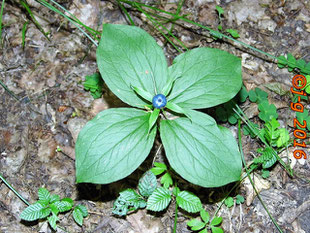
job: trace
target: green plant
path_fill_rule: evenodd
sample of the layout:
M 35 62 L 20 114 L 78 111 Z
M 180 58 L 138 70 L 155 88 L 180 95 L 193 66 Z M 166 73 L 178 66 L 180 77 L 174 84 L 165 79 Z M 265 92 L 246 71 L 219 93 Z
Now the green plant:
M 287 69 L 291 72 L 296 70 L 297 68 L 297 72 L 299 72 L 305 75 L 308 74 L 310 74 L 310 62 L 306 63 L 306 61 L 302 59 L 296 60 L 296 58 L 290 53 L 288 53 L 286 57 L 282 55 L 278 57 L 278 67 L 281 68 L 289 68 Z
M 310 94 L 310 75 L 305 75 L 307 83 L 304 88 L 302 88 L 303 91 L 304 89 L 306 93 Z
M 258 104 L 259 111 L 259 118 L 265 122 L 267 122 L 273 118 L 277 118 L 278 116 L 276 106 L 273 104 L 269 104 L 268 97 L 268 93 L 264 91 L 259 88 L 255 88 L 254 90 L 250 90 L 248 94 L 249 94 L 249 100 Z
M 236 202 L 236 204 L 240 204 L 244 203 L 244 197 L 238 194 L 235 198 L 235 201 L 234 199 L 233 197 L 227 197 L 224 202 L 225 205 L 229 208 L 231 208 L 234 204 L 234 202 Z
M 305 121 L 307 126 L 306 126 L 309 131 L 310 129 L 310 119 L 309 110 L 305 109 L 304 110 L 303 112 L 296 112 L 296 117 L 298 121 L 298 122 L 303 123 Z M 303 129 L 297 125 L 296 125 L 298 129 Z
M 157 121 L 160 121 L 160 136 L 170 165 L 180 176 L 194 184 L 206 187 L 218 187 L 240 179 L 241 169 L 241 160 L 236 142 L 229 130 L 225 128 L 217 126 L 215 120 L 206 114 L 193 110 L 210 107 L 227 101 L 236 95 L 241 87 L 241 63 L 239 58 L 218 49 L 202 48 L 194 49 L 178 56 L 174 61 L 173 65 L 168 68 L 162 49 L 157 44 L 154 39 L 141 29 L 133 26 L 104 24 L 103 33 L 97 52 L 97 60 L 100 73 L 105 82 L 112 92 L 127 104 L 137 108 L 123 108 L 109 109 L 100 113 L 84 127 L 80 133 L 76 143 L 76 175 L 78 183 L 87 182 L 104 184 L 114 182 L 127 176 L 131 173 L 144 161 L 152 147 L 157 129 Z M 159 108 L 151 104 L 154 97 L 160 94 L 164 95 L 167 101 L 166 106 Z
M 85 90 L 90 91 L 94 99 L 96 99 L 100 98 L 102 94 L 103 82 L 103 81 L 99 73 L 94 73 L 94 74 L 86 76 L 85 75 L 85 80 L 83 84 Z
M 130 212 L 135 211 L 140 208 L 145 208 L 152 211 L 162 211 L 167 208 L 173 198 L 175 199 L 177 206 L 181 208 L 190 213 L 196 213 L 200 211 L 202 207 L 201 201 L 197 196 L 190 192 L 186 191 L 180 191 L 180 188 L 174 187 L 172 193 L 167 187 L 161 186 L 158 187 L 156 177 L 152 171 L 146 171 L 139 181 L 138 188 L 139 194 L 133 189 L 127 189 L 121 192 L 119 196 L 114 203 L 112 213 L 119 216 L 125 216 Z
M 166 188 L 169 188 L 173 183 L 173 181 L 171 175 L 167 169 L 167 166 L 165 164 L 156 162 L 153 164 L 156 166 L 151 169 L 151 171 L 156 175 L 162 175 L 160 174 L 164 173 L 160 181 L 162 185 Z
M 20 215 L 20 218 L 26 221 L 33 221 L 41 219 L 47 219 L 51 227 L 55 230 L 57 229 L 57 221 L 59 221 L 58 214 L 69 211 L 73 209 L 73 217 L 76 223 L 77 223 L 81 226 L 83 223 L 83 218 L 88 217 L 88 211 L 84 205 L 76 205 L 74 208 L 74 201 L 70 198 L 66 198 L 60 199 L 60 195 L 51 195 L 49 191 L 44 188 L 40 188 L 38 191 L 39 200 L 33 204 L 29 205 Z
M 216 10 L 218 13 L 219 21 L 218 30 L 221 31 L 222 31 L 223 27 L 222 26 L 222 20 L 221 16 L 224 14 L 224 11 L 222 7 L 218 6 L 216 6 Z M 226 29 L 225 31 L 229 33 L 233 38 L 238 38 L 241 36 L 238 33 L 238 31 L 234 29 Z M 221 34 L 217 33 L 214 33 L 216 34 L 212 34 L 216 37 L 221 39 L 222 38 Z
M 200 218 L 203 220 L 193 219 L 186 223 L 193 231 L 199 231 L 199 233 L 207 233 L 209 229 L 213 233 L 224 233 L 224 231 L 219 227 L 217 226 L 220 225 L 222 222 L 222 217 L 219 217 L 215 216 L 210 222 L 210 216 L 208 212 L 203 209 L 201 209 L 200 214 Z
M 223 122 L 227 122 L 227 121 L 231 124 L 236 124 L 239 118 L 238 114 L 234 111 L 235 104 L 237 104 L 245 102 L 248 96 L 248 93 L 244 85 L 241 89 L 238 93 L 234 98 L 227 102 L 217 107 L 216 108 L 216 119 L 217 119 Z

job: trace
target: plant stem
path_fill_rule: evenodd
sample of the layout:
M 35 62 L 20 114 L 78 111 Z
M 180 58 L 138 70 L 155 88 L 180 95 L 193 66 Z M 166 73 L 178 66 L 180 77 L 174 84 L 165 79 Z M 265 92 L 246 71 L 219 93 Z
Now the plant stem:
M 175 204 L 175 211 L 174 226 L 173 233 L 176 233 L 177 226 L 178 212 L 178 205 L 176 201 Z M 175 180 L 175 188 L 177 188 L 177 183 Z
M 0 79 L 0 84 L 12 97 L 18 101 L 19 101 L 19 98 L 10 90 L 9 89 Z
M 145 11 L 138 5 L 136 5 L 137 9 L 141 12 L 153 23 L 155 27 L 165 38 L 179 53 L 183 53 L 178 48 L 165 34 L 158 26 L 158 25 L 162 28 L 166 30 L 170 36 L 174 38 L 175 40 L 179 42 L 182 47 L 187 50 L 188 50 L 186 46 L 177 38 L 164 26 L 159 22 L 151 16 L 149 15 L 147 11 Z
M 30 205 L 17 191 L 6 181 L 2 175 L 0 175 L 0 178 L 3 182 L 10 190 L 14 192 L 14 194 L 20 198 L 25 204 L 29 206 Z
M 260 196 L 258 192 L 250 175 L 248 168 L 247 168 L 243 152 L 242 148 L 241 135 L 241 121 L 239 118 L 238 123 L 238 135 L 239 147 L 242 161 L 243 165 L 245 168 L 247 173 L 247 177 L 248 177 L 253 188 L 258 198 L 269 216 L 273 223 L 276 227 L 279 232 L 282 233 L 284 233 L 283 232 L 280 227 L 277 223 L 276 221 L 270 213 L 268 209 L 263 201 Z
M 125 0 L 120 0 L 118 1 L 123 2 L 133 6 L 137 5 L 151 9 L 173 17 L 174 19 L 172 20 L 181 20 L 204 29 L 210 32 L 211 33 L 215 33 L 219 34 L 223 37 L 229 40 L 233 41 L 242 45 L 247 48 L 251 49 L 255 51 L 265 55 L 273 59 L 277 60 L 277 57 L 265 52 L 261 50 L 251 46 L 241 41 L 235 39 L 219 32 L 212 29 L 201 24 L 195 22 L 183 16 L 178 16 L 180 15 L 176 14 L 162 10 L 158 8 L 150 6 L 149 5 L 138 2 Z
M 126 9 L 119 1 L 120 0 L 117 0 L 117 2 L 119 6 L 124 13 L 127 17 L 130 22 L 131 25 L 134 26 L 135 26 L 133 19 L 131 17 Z
M 1 45 L 2 37 L 2 20 L 3 12 L 4 8 L 5 0 L 2 0 L 1 8 L 0 13 L 0 43 Z

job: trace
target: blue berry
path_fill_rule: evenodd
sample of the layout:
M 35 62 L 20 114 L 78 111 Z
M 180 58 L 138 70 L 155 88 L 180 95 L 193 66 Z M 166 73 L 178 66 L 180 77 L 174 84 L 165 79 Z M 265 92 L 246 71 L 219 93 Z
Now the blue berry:
M 154 108 L 160 109 L 165 107 L 167 103 L 167 101 L 166 96 L 162 94 L 158 94 L 154 96 L 152 100 L 152 105 L 153 103 Z

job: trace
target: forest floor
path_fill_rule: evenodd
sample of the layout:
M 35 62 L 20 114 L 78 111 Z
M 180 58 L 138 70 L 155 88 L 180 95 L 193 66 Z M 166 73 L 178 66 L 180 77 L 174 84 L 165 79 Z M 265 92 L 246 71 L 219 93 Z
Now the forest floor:
M 174 205 L 170 205 L 167 210 L 156 214 L 145 210 L 140 210 L 122 219 L 112 215 L 113 202 L 124 188 L 137 186 L 137 182 L 143 171 L 148 169 L 161 142 L 157 140 L 147 160 L 129 177 L 109 185 L 75 184 L 75 157 L 74 146 L 80 129 L 99 112 L 108 108 L 125 105 L 104 86 L 102 98 L 95 100 L 83 87 L 84 77 L 97 71 L 95 47 L 83 34 L 61 16 L 56 14 L 33 0 L 28 0 L 31 9 L 44 30 L 49 32 L 50 42 L 31 21 L 27 26 L 24 49 L 22 45 L 22 31 L 24 23 L 29 20 L 18 1 L 6 1 L 3 16 L 3 27 L 0 51 L 0 80 L 11 92 L 0 86 L 0 174 L 30 203 L 37 201 L 37 192 L 40 187 L 46 187 L 51 193 L 70 198 L 88 207 L 89 213 L 82 227 L 78 226 L 69 213 L 61 215 L 59 225 L 70 232 L 124 232 L 159 233 L 172 232 L 174 221 Z M 181 13 L 193 20 L 214 29 L 218 27 L 218 16 L 214 6 L 221 5 L 225 12 L 222 20 L 223 27 L 236 29 L 240 35 L 239 40 L 276 56 L 292 53 L 295 57 L 310 61 L 310 1 L 294 0 L 273 1 L 269 0 L 258 1 L 254 0 L 185 0 Z M 243 83 L 248 90 L 259 87 L 269 93 L 269 100 L 277 106 L 280 125 L 287 128 L 292 136 L 294 112 L 289 107 L 290 98 L 289 93 L 293 74 L 286 69 L 279 69 L 273 61 L 263 56 L 229 41 L 215 40 L 204 31 L 186 23 L 181 23 L 175 26 L 173 32 L 188 48 L 203 47 L 214 47 L 222 49 L 242 58 Z M 293 148 L 288 148 L 291 166 L 299 177 L 290 177 L 279 163 L 271 169 L 270 178 L 264 179 L 257 175 L 254 179 L 265 204 L 284 232 L 301 233 L 310 232 L 310 187 L 305 178 L 310 179 L 309 158 L 297 160 L 292 157 Z M 231 209 L 223 205 L 218 214 L 223 217 L 222 227 L 225 232 L 260 233 L 278 232 L 250 185 L 244 182 L 238 191 L 247 200 L 241 205 L 234 205 Z M 114 1 L 83 0 L 63 1 L 57 1 L 68 9 L 87 25 L 100 31 L 103 23 L 128 24 L 124 14 Z M 39 232 L 53 232 L 46 221 L 28 223 L 20 220 L 19 215 L 26 206 L 4 183 L 0 183 L 0 232 L 8 233 Z M 164 49 L 170 63 L 178 53 L 154 28 L 144 15 L 131 8 L 128 10 L 137 25 L 149 32 Z M 219 205 L 212 200 L 231 186 L 215 189 L 208 189 L 187 185 L 190 190 L 200 197 L 205 207 L 210 213 L 214 213 Z M 244 136 L 242 142 L 246 160 L 250 161 L 259 146 L 259 140 Z M 253 122 L 258 121 L 258 112 L 256 104 L 246 101 L 241 105 Z M 177 232 L 191 232 L 186 223 L 190 216 L 185 212 L 179 211 Z M 175 1 L 161 1 L 159 7 L 167 11 L 175 12 L 177 8 Z M 237 126 L 226 123 L 228 127 L 237 135 Z M 163 160 L 164 152 L 160 150 L 158 158 Z M 148 4 L 160 1 L 144 1 Z M 305 104 L 305 108 L 309 108 L 310 104 Z M 63 152 L 57 152 L 58 146 Z M 64 232 L 60 228 L 56 232 Z M 310 150 L 306 148 L 308 155 Z

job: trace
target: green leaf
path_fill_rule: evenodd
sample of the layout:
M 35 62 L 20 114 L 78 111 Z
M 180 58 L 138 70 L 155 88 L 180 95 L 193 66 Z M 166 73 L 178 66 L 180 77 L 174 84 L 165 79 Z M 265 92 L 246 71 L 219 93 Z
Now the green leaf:
M 154 164 L 155 167 L 151 168 L 151 173 L 152 171 L 155 175 L 159 175 L 161 174 L 165 171 L 167 170 L 167 166 L 165 164 L 156 162 Z
M 202 208 L 202 205 L 200 200 L 197 196 L 190 192 L 186 191 L 182 191 L 177 195 L 176 200 L 177 204 L 183 209 L 190 213 L 195 213 L 199 212 Z
M 279 136 L 276 142 L 277 147 L 279 148 L 285 146 L 286 146 L 289 141 L 290 137 L 289 136 L 289 132 L 286 130 L 288 129 L 282 128 L 280 129 L 279 130 Z
M 219 49 L 207 48 L 195 48 L 176 57 L 172 66 L 169 67 L 169 77 L 181 77 L 176 80 L 169 96 L 168 97 L 168 101 L 176 104 L 180 107 L 186 109 L 199 109 L 211 107 L 226 102 L 235 96 L 240 89 L 242 84 L 241 69 L 241 62 L 240 58 Z
M 262 148 L 258 149 L 258 152 L 262 154 L 262 155 L 254 159 L 253 162 L 256 164 L 262 164 L 262 166 L 264 169 L 268 168 L 272 166 L 276 163 L 277 160 L 276 153 L 273 149 L 274 148 L 267 146 L 269 147 L 267 147 L 263 149 Z
M 276 106 L 273 104 L 269 104 L 269 102 L 267 101 L 263 101 L 258 105 L 259 111 L 260 109 L 259 118 L 262 120 L 266 122 L 267 122 L 273 118 L 277 118 L 278 116 Z
M 298 112 L 296 112 L 296 116 L 298 121 L 301 123 L 305 120 L 307 125 L 307 129 L 310 130 L 310 121 L 309 110 L 305 109 L 304 110 L 302 113 Z
M 224 12 L 223 8 L 217 5 L 216 8 L 217 11 L 220 17 L 223 13 L 224 15 Z
M 70 198 L 63 198 L 61 201 L 69 202 L 72 206 L 74 205 L 74 201 Z
M 99 113 L 96 117 L 87 123 L 80 133 L 77 140 L 75 148 L 76 156 L 76 171 L 77 183 L 87 182 L 103 184 L 110 183 L 121 179 L 132 173 L 145 159 L 148 155 L 153 145 L 156 132 L 156 125 L 148 135 L 148 126 L 150 114 L 141 110 L 130 108 L 119 108 L 117 109 L 108 109 Z
M 241 204 L 244 203 L 245 200 L 244 197 L 238 194 L 236 197 L 236 202 L 237 204 Z
M 148 171 L 140 178 L 138 186 L 140 194 L 145 197 L 149 197 L 153 192 L 156 188 L 157 186 L 157 182 L 156 177 L 153 172 L 149 171 Z
M 167 173 L 163 175 L 160 182 L 162 183 L 165 188 L 169 188 L 169 186 L 173 184 L 173 181 L 170 174 L 167 172 Z
M 59 220 L 57 216 L 58 215 L 52 214 L 51 216 L 47 218 L 49 223 L 52 228 L 52 229 L 56 231 L 57 227 L 57 223 L 55 223 Z
M 294 68 L 296 67 L 296 60 L 294 56 L 290 53 L 287 54 L 287 59 L 289 68 L 293 69 Z
M 229 208 L 233 206 L 234 205 L 234 201 L 232 197 L 227 197 L 224 202 L 225 205 Z
M 40 188 L 38 191 L 38 194 L 39 200 L 46 201 L 50 201 L 50 194 L 48 190 L 44 188 Z
M 250 90 L 249 93 L 249 100 L 252 102 L 256 102 L 258 98 L 257 99 L 257 95 L 255 91 L 254 90 Z
M 306 75 L 309 75 L 310 73 L 310 62 L 309 62 L 305 65 L 304 69 L 300 70 Z
M 178 187 L 174 187 L 172 192 L 174 196 L 176 196 L 180 193 L 180 189 Z
M 132 106 L 143 108 L 148 103 L 141 98 L 132 90 L 131 85 L 142 89 L 148 92 L 153 96 L 155 96 L 155 88 L 157 93 L 161 93 L 168 80 L 167 69 L 167 63 L 162 49 L 157 44 L 155 40 L 145 31 L 140 28 L 134 26 L 111 24 L 104 24 L 101 39 L 97 51 L 97 61 L 100 74 L 110 90 L 124 102 Z
M 266 138 L 267 142 L 271 144 L 273 146 L 275 146 L 279 137 L 280 133 L 278 129 L 278 128 L 280 125 L 280 123 L 274 118 L 271 119 L 271 120 L 265 123 L 265 130 L 263 131 L 264 133 L 264 137 Z
M 201 217 L 203 221 L 207 224 L 208 223 L 210 219 L 210 215 L 209 214 L 205 209 L 201 209 L 200 214 Z
M 226 122 L 228 118 L 228 114 L 225 108 L 221 106 L 217 106 L 219 107 L 216 107 L 216 119 L 223 122 Z
M 160 126 L 160 135 L 165 149 L 166 155 L 172 168 L 181 176 L 188 181 L 194 184 L 204 187 L 218 187 L 240 179 L 241 171 L 241 158 L 236 141 L 229 129 L 217 127 L 215 120 L 206 114 L 189 109 L 192 121 L 185 117 L 181 117 L 174 120 L 162 120 Z
M 53 203 L 49 205 L 50 208 L 53 214 L 58 215 L 59 212 L 58 207 L 55 203 Z
M 60 200 L 60 196 L 58 195 L 54 195 L 56 194 L 52 195 L 51 194 L 49 202 L 52 203 L 56 202 Z
M 301 70 L 305 67 L 306 63 L 305 60 L 301 59 L 298 59 L 296 62 L 296 66 Z
M 181 78 L 179 77 L 175 77 L 173 78 L 169 78 L 168 82 L 167 83 L 164 87 L 162 91 L 162 94 L 166 96 L 168 96 L 170 93 L 174 83 L 176 79 Z
M 148 210 L 157 211 L 161 211 L 165 209 L 169 204 L 171 200 L 171 195 L 170 191 L 166 188 L 162 187 L 159 187 L 155 189 L 155 190 L 152 194 L 148 199 L 147 204 L 147 208 Z
M 237 30 L 233 29 L 226 29 L 226 33 L 227 31 L 231 36 L 235 38 L 239 38 L 240 36 Z
M 206 225 L 206 223 L 204 223 L 197 219 L 193 219 L 189 221 L 188 220 L 187 224 L 190 228 L 191 226 L 191 230 L 196 231 L 201 229 L 205 227 Z
M 91 95 L 92 95 L 94 99 L 96 99 L 100 98 L 102 94 L 103 82 L 103 81 L 99 73 L 94 73 L 94 74 L 86 76 L 85 75 L 85 80 L 83 84 L 85 90 L 87 90 L 91 91 Z
M 187 111 L 176 104 L 172 103 L 173 102 L 168 102 L 166 105 L 167 108 L 175 112 L 176 113 L 184 114 L 185 115 L 190 119 L 190 117 L 187 113 Z
M 210 225 L 215 226 L 221 224 L 222 220 L 222 217 L 219 217 L 215 216 L 211 222 Z
M 57 207 L 60 213 L 61 212 L 65 212 L 71 210 L 73 206 L 73 203 L 67 201 L 61 200 L 63 201 L 56 202 L 55 204 Z
M 150 132 L 152 128 L 156 122 L 160 112 L 160 109 L 156 108 L 153 109 L 155 110 L 153 110 L 149 119 L 148 133 L 149 132 Z
M 202 229 L 204 230 L 199 231 L 199 233 L 208 233 L 207 229 Z
M 269 170 L 267 170 L 263 169 L 262 171 L 262 175 L 261 176 L 265 179 L 269 177 L 270 175 L 270 174 Z
M 249 95 L 249 94 L 245 86 L 243 84 L 242 86 L 236 97 L 237 101 L 242 103 L 246 101 L 246 100 Z
M 83 224 L 83 215 L 82 211 L 78 208 L 75 208 L 73 211 L 73 217 L 76 223 L 80 225 L 81 227 Z
M 150 101 L 148 102 L 152 102 L 152 98 L 153 98 L 152 94 L 150 94 L 150 93 L 146 91 L 141 88 L 136 87 L 132 86 L 130 87 L 140 96 L 144 98 L 144 99 Z
M 287 61 L 285 57 L 282 55 L 277 58 L 278 62 L 278 66 L 279 68 L 283 68 L 287 65 Z
M 143 208 L 146 206 L 140 207 L 145 204 L 145 202 L 143 198 L 137 192 L 132 189 L 127 189 L 121 192 L 120 193 L 120 200 L 121 200 L 126 202 L 125 205 L 130 206 L 132 206 L 134 209 Z
M 211 226 L 212 233 L 224 233 L 224 232 L 221 228 L 217 227 Z
M 82 215 L 84 218 L 88 216 L 88 212 L 87 208 L 83 205 L 80 204 L 76 206 L 75 209 L 79 209 L 81 211 Z
M 257 95 L 257 103 L 262 103 L 260 102 L 267 101 L 268 99 L 268 93 L 257 87 L 256 89 L 255 87 L 255 91 Z
M 50 212 L 51 211 L 47 209 L 39 203 L 36 203 L 29 206 L 25 209 L 23 211 L 20 215 L 20 218 L 27 221 L 33 221 L 42 218 L 46 217 Z M 49 212 L 48 214 L 46 213 Z

